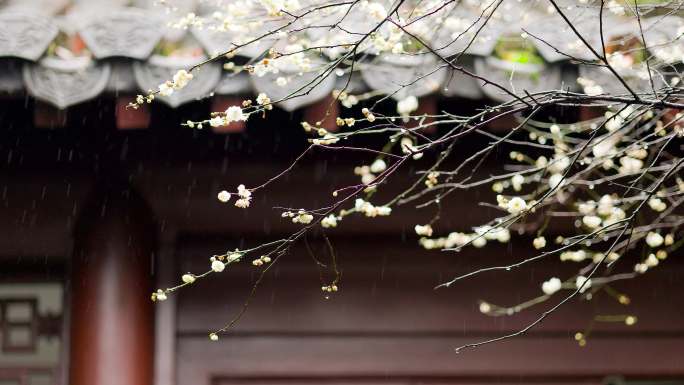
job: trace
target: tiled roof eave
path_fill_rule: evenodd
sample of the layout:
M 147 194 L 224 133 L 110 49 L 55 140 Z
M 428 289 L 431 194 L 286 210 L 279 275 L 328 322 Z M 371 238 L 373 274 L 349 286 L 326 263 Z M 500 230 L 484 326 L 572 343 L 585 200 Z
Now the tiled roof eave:
M 152 52 L 164 35 L 162 20 L 152 10 L 124 7 L 85 22 L 78 32 L 91 54 L 90 61 L 84 64 L 84 58 L 62 59 L 46 55 L 47 48 L 59 33 L 57 23 L 48 16 L 0 9 L 0 22 L 5 28 L 0 29 L 0 93 L 27 93 L 61 109 L 107 94 L 134 94 L 143 93 L 170 79 L 177 70 L 193 64 L 184 59 L 159 57 Z M 492 56 L 496 37 L 468 46 L 448 45 L 449 37 L 435 36 L 435 44 L 447 44 L 441 53 L 460 56 L 459 66 L 510 87 L 516 92 L 579 87 L 566 81 L 575 74 L 604 78 L 594 67 L 580 66 L 571 61 L 571 57 L 592 60 L 591 53 L 586 47 L 568 44 L 568 29 L 560 27 L 557 15 L 543 18 L 526 27 L 493 22 L 491 28 L 495 36 L 526 31 L 545 62 L 532 77 L 525 74 L 526 66 L 504 63 Z M 378 55 L 369 55 L 352 77 L 353 92 L 372 91 L 389 95 L 398 100 L 409 95 L 420 97 L 431 94 L 477 98 L 484 96 L 499 100 L 508 100 L 509 95 L 451 68 L 432 55 L 397 55 L 385 53 Z M 161 101 L 172 107 L 214 95 L 239 95 L 265 93 L 275 101 L 299 89 L 302 95 L 282 102 L 280 106 L 287 110 L 293 110 L 325 98 L 331 91 L 347 84 L 347 73 L 329 72 L 313 90 L 305 88 L 318 73 L 293 73 L 292 80 L 286 87 L 276 86 L 276 78 L 284 74 L 268 74 L 261 77 L 222 69 L 221 63 L 217 61 L 202 68 L 188 86 L 167 97 L 158 97 Z M 668 41 L 678 44 L 673 32 L 684 24 L 678 16 L 645 18 L 643 22 L 647 37 L 657 42 Z M 207 57 L 220 48 L 219 39 L 213 38 L 209 30 L 186 32 L 202 46 Z M 600 45 L 594 26 L 584 18 L 576 25 L 588 38 L 589 43 L 596 48 Z M 615 18 L 606 21 L 612 34 L 623 34 L 633 27 Z M 638 89 L 651 86 L 633 76 L 629 84 Z M 544 42 L 535 38 L 543 34 Z M 610 92 L 610 83 L 603 87 Z M 422 77 L 421 81 L 415 82 L 416 77 Z

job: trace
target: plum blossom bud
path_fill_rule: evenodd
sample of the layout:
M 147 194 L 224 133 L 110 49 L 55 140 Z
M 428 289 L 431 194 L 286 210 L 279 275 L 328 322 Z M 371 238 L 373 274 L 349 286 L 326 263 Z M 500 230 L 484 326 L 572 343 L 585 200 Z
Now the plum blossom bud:
M 553 188 L 560 187 L 560 185 L 563 181 L 563 175 L 561 174 L 555 173 L 557 174 L 552 174 L 548 182 L 549 187 L 553 189 Z
M 562 283 L 560 279 L 555 277 L 553 277 L 548 280 L 542 283 L 542 291 L 547 295 L 551 295 L 555 293 L 561 289 L 562 285 Z
M 397 111 L 400 115 L 405 116 L 409 115 L 418 108 L 418 99 L 414 96 L 409 96 L 397 103 Z
M 666 203 L 661 200 L 662 199 L 656 198 L 651 198 L 648 202 L 649 207 L 653 210 L 657 212 L 661 212 L 665 210 L 667 207 Z
M 211 118 L 209 122 L 210 126 L 213 127 L 219 127 L 225 125 L 225 120 L 223 117 L 219 116 L 214 116 L 216 117 Z
M 184 88 L 193 77 L 193 75 L 185 70 L 179 70 L 173 77 L 173 87 L 176 89 L 180 89 Z
M 158 289 L 154 295 L 153 298 L 157 301 L 164 301 L 167 299 L 167 295 L 166 294 L 163 290 L 159 289 Z
M 380 173 L 386 170 L 387 166 L 384 160 L 380 159 L 376 159 L 371 165 L 370 167 L 370 171 L 374 173 Z
M 337 218 L 334 214 L 330 214 L 321 220 L 321 226 L 325 228 L 333 228 L 337 226 L 338 219 Z
M 511 178 L 511 183 L 515 191 L 519 191 L 522 189 L 522 185 L 525 181 L 524 177 L 519 174 L 517 174 Z
M 433 230 L 430 224 L 425 224 L 427 225 L 415 225 L 414 229 L 417 235 L 426 236 L 430 236 L 433 234 Z
M 191 284 L 195 282 L 196 278 L 193 274 L 187 273 L 182 276 L 182 281 L 187 284 Z
M 658 233 L 653 232 L 649 232 L 646 237 L 646 242 L 650 247 L 654 248 L 658 247 L 662 245 L 664 241 L 664 238 Z
M 231 194 L 225 190 L 222 190 L 222 191 L 218 193 L 217 197 L 220 202 L 225 203 L 229 201 L 231 197 Z
M 231 106 L 225 111 L 226 119 L 228 123 L 232 122 L 243 121 L 247 120 L 247 116 L 243 113 L 242 109 L 238 106 Z
M 592 281 L 592 280 L 580 275 L 576 279 L 576 286 L 580 291 L 580 293 L 584 293 L 585 291 L 591 287 Z
M 545 237 L 541 236 L 536 238 L 533 240 L 533 245 L 535 248 L 536 249 L 541 249 L 545 247 L 546 245 L 546 241 Z
M 222 262 L 218 260 L 214 260 L 211 264 L 211 269 L 215 272 L 222 272 L 225 268 L 225 264 Z
M 600 217 L 592 215 L 587 215 L 582 218 L 582 223 L 587 227 L 591 229 L 594 229 L 600 226 L 602 221 Z

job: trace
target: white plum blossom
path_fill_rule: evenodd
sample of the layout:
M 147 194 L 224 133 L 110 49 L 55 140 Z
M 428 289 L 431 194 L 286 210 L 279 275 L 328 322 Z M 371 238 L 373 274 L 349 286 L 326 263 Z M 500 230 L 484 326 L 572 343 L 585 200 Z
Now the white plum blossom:
M 592 215 L 587 215 L 582 218 L 582 223 L 587 227 L 591 229 L 593 229 L 597 228 L 601 225 L 602 221 L 600 217 Z
M 559 154 L 556 154 L 551 162 L 549 163 L 548 168 L 549 172 L 555 174 L 559 174 L 561 173 L 570 166 L 570 158 L 567 156 Z
M 672 234 L 667 234 L 664 238 L 664 244 L 667 246 L 669 246 L 673 244 L 674 242 L 674 238 Z
M 533 241 L 533 245 L 535 249 L 541 249 L 545 247 L 547 242 L 546 241 L 545 237 L 541 236 L 536 238 Z
M 370 173 L 367 173 L 362 175 L 361 180 L 363 184 L 368 185 L 372 184 L 376 177 L 374 174 Z
M 224 118 L 220 116 L 216 116 L 212 118 L 211 118 L 209 122 L 210 126 L 213 127 L 217 127 L 224 126 L 226 122 Z
M 368 121 L 369 122 L 373 123 L 376 119 L 375 115 L 367 108 L 363 108 L 362 110 L 362 114 L 365 116 Z
M 548 182 L 549 188 L 553 189 L 560 186 L 563 181 L 563 175 L 558 173 L 554 174 L 552 174 Z
M 196 279 L 195 275 L 191 274 L 192 273 L 187 273 L 182 276 L 182 281 L 186 284 L 190 284 L 194 283 Z
M 587 202 L 582 202 L 578 204 L 578 212 L 581 214 L 585 215 L 589 215 L 594 213 L 596 209 L 596 202 L 592 201 L 585 201 Z
M 597 211 L 599 215 L 606 216 L 610 215 L 613 212 L 614 206 L 617 202 L 611 195 L 606 194 L 601 197 L 598 203 Z
M 403 153 L 407 154 L 414 153 L 412 157 L 413 159 L 417 160 L 421 158 L 422 158 L 423 154 L 422 152 L 418 152 L 418 148 L 414 145 L 413 139 L 409 137 L 403 137 L 400 142 L 401 148 Z
M 509 230 L 504 228 L 498 228 L 494 230 L 493 231 L 493 232 L 496 238 L 496 240 L 502 243 L 506 243 L 506 242 L 510 241 L 511 236 Z
M 511 183 L 515 191 L 519 191 L 522 189 L 522 185 L 525 181 L 524 177 L 519 174 L 517 174 L 511 178 Z
M 162 96 L 169 96 L 174 93 L 172 92 L 174 91 L 173 84 L 170 82 L 166 82 L 159 85 L 159 94 Z
M 242 110 L 243 109 L 238 106 L 230 106 L 225 112 L 227 122 L 229 123 L 232 122 L 243 121 L 247 120 L 247 115 L 244 114 Z
M 217 194 L 217 197 L 220 202 L 225 203 L 229 201 L 231 197 L 231 195 L 228 191 L 224 190 L 223 190 Z
M 641 274 L 645 273 L 648 269 L 648 265 L 647 265 L 644 263 L 636 263 L 634 267 L 634 271 Z
M 522 198 L 518 197 L 514 197 L 508 201 L 507 207 L 507 211 L 512 214 L 514 215 L 518 215 L 519 214 L 527 209 L 527 203 Z
M 311 142 L 316 145 L 328 145 L 333 144 L 339 141 L 339 138 L 336 136 L 331 134 L 327 134 L 322 138 L 320 138 L 312 139 Z
M 648 267 L 654 267 L 658 265 L 659 264 L 659 260 L 654 253 L 650 253 L 647 258 L 644 262 Z
M 242 256 L 242 254 L 236 251 L 236 252 L 229 253 L 226 258 L 227 262 L 230 263 L 236 262 L 239 261 Z
M 664 240 L 663 236 L 656 232 L 649 232 L 646 237 L 646 242 L 651 248 L 655 248 L 660 246 L 663 244 Z
M 312 222 L 314 218 L 313 215 L 310 214 L 303 210 L 299 210 L 297 214 L 292 216 L 292 222 L 295 223 L 308 224 Z
M 548 280 L 542 283 L 542 291 L 547 295 L 551 295 L 555 293 L 561 289 L 562 285 L 562 283 L 560 279 L 555 277 L 553 277 Z
M 576 282 L 575 284 L 577 289 L 579 289 L 580 293 L 583 293 L 590 288 L 592 284 L 592 280 L 584 276 L 581 275 L 576 278 Z
M 653 210 L 657 212 L 661 212 L 665 210 L 667 207 L 666 203 L 664 202 L 659 198 L 650 198 L 648 202 L 649 207 Z
M 414 96 L 409 96 L 397 102 L 397 112 L 402 116 L 408 116 L 414 111 L 418 109 L 418 99 Z
M 221 261 L 219 260 L 214 258 L 214 259 L 211 264 L 211 267 L 212 271 L 217 272 L 222 272 L 225 268 L 225 264 Z
M 237 200 L 236 199 L 235 205 L 236 207 L 241 208 L 248 208 L 250 205 L 250 201 L 251 200 L 242 198 Z
M 176 89 L 181 89 L 185 87 L 193 77 L 193 74 L 190 73 L 185 70 L 179 70 L 173 77 L 173 88 Z
M 258 105 L 260 105 L 264 106 L 264 108 L 268 109 L 272 109 L 273 107 L 271 103 L 271 99 L 264 93 L 259 93 L 256 99 Z
M 380 173 L 386 170 L 387 166 L 384 160 L 380 159 L 376 159 L 370 166 L 370 171 L 374 173 Z
M 433 232 L 433 230 L 430 224 L 425 224 L 427 225 L 415 225 L 414 229 L 417 235 L 426 236 L 432 236 Z
M 620 166 L 618 171 L 623 174 L 631 174 L 638 173 L 643 167 L 643 161 L 629 156 L 624 156 L 619 159 Z
M 240 198 L 236 201 L 235 206 L 239 208 L 247 208 L 250 206 L 251 200 L 251 191 L 245 188 L 246 187 L 242 184 L 238 186 L 238 195 Z
M 392 210 L 390 206 L 375 206 L 369 202 L 359 198 L 355 200 L 355 209 L 356 211 L 364 213 L 367 217 L 386 216 L 390 215 Z
M 157 301 L 164 301 L 167 299 L 167 295 L 166 294 L 163 290 L 159 289 L 154 293 L 153 298 L 153 299 Z
M 478 236 L 472 239 L 472 245 L 477 248 L 481 248 L 485 246 L 487 242 L 486 238 L 483 236 Z
M 322 219 L 321 222 L 321 226 L 325 228 L 332 228 L 337 227 L 338 219 L 334 214 L 330 214 Z
M 561 253 L 560 258 L 561 261 L 568 261 L 579 262 L 584 261 L 587 257 L 587 253 L 583 250 L 577 250 L 575 251 L 566 251 Z

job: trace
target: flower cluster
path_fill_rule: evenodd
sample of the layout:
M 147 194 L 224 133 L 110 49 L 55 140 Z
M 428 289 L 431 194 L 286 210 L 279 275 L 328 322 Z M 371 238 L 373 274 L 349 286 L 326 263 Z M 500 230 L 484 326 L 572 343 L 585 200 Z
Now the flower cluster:
M 314 217 L 309 213 L 302 209 L 295 213 L 288 211 L 282 213 L 282 218 L 291 218 L 292 222 L 294 223 L 309 224 L 313 221 Z
M 358 212 L 365 214 L 365 216 L 369 217 L 386 216 L 390 215 L 392 211 L 391 207 L 385 206 L 375 206 L 369 202 L 360 198 L 355 200 L 355 204 L 354 209 Z
M 252 261 L 252 265 L 257 266 L 261 266 L 265 264 L 267 264 L 271 262 L 271 258 L 268 256 L 260 256 L 260 257 Z
M 246 189 L 244 185 L 240 184 L 237 189 L 238 191 L 237 193 L 239 197 L 240 198 L 236 201 L 235 206 L 239 208 L 247 208 L 250 206 L 251 200 L 251 196 L 252 194 L 250 190 Z
M 483 248 L 487 243 L 487 241 L 497 241 L 501 243 L 508 243 L 511 237 L 509 229 L 486 225 L 475 228 L 473 233 L 454 232 L 450 233 L 445 237 L 433 238 L 426 238 L 432 235 L 431 226 L 428 231 L 424 228 L 420 228 L 421 232 L 427 232 L 431 235 L 424 233 L 418 235 L 426 235 L 418 241 L 426 249 L 458 249 L 469 244 L 477 248 Z M 419 229 L 416 225 L 416 232 L 418 233 Z
M 377 175 L 383 172 L 387 169 L 387 164 L 383 159 L 379 158 L 369 165 L 358 166 L 354 168 L 354 174 L 355 174 L 361 177 L 361 182 L 365 185 L 371 185 L 376 181 Z

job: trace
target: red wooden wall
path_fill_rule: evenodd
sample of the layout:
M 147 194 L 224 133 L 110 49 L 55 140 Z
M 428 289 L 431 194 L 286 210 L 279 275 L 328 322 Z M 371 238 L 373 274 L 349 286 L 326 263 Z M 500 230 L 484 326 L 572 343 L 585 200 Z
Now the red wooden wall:
M 179 385 L 194 384 L 232 385 L 237 384 L 397 384 L 544 383 L 601 383 L 606 376 L 619 375 L 642 380 L 684 378 L 684 299 L 681 294 L 684 267 L 673 258 L 667 269 L 657 269 L 638 280 L 614 284 L 615 288 L 631 296 L 632 304 L 626 307 L 602 294 L 589 301 L 575 301 L 554 314 L 541 325 L 523 337 L 455 354 L 453 349 L 462 344 L 490 338 L 519 329 L 552 304 L 547 303 L 515 317 L 493 318 L 479 314 L 477 300 L 484 299 L 503 305 L 513 305 L 539 294 L 539 284 L 550 276 L 572 276 L 574 266 L 554 261 L 511 272 L 483 275 L 448 289 L 434 291 L 432 287 L 454 274 L 479 266 L 516 260 L 532 251 L 519 245 L 501 246 L 458 254 L 420 251 L 413 242 L 402 243 L 400 239 L 351 237 L 334 240 L 342 274 L 341 291 L 325 300 L 317 269 L 303 248 L 297 248 L 272 270 L 236 329 L 212 343 L 207 338 L 208 331 L 221 326 L 239 311 L 258 270 L 246 262 L 181 292 L 178 303 L 176 371 Z M 188 242 L 177 251 L 178 271 L 201 271 L 209 265 L 206 256 L 218 250 L 209 244 Z M 579 347 L 573 337 L 576 332 L 586 330 L 595 314 L 635 314 L 639 321 L 631 328 L 623 324 L 596 324 L 586 347 Z M 325 260 L 323 251 L 316 256 Z

